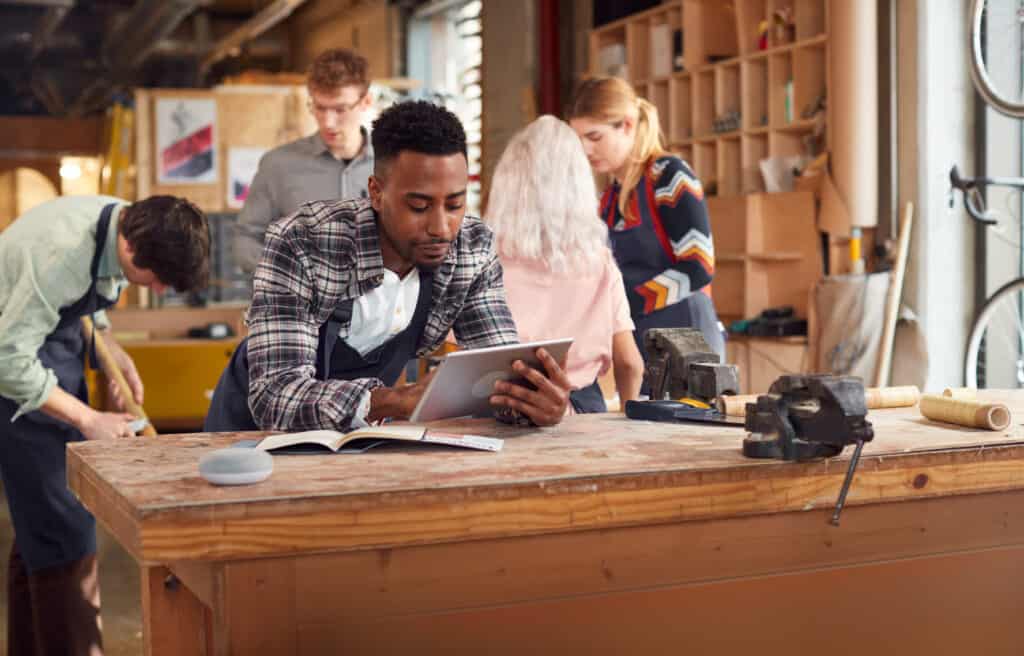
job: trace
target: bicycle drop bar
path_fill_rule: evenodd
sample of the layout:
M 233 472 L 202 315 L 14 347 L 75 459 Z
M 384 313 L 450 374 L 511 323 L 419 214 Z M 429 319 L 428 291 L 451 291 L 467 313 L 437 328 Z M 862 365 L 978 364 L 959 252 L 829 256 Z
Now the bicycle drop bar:
M 984 199 L 981 194 L 989 186 L 1007 187 L 1024 190 L 1024 178 L 994 177 L 963 178 L 960 174 L 957 166 L 953 165 L 949 175 L 952 188 L 961 191 L 964 197 L 965 207 L 972 218 L 986 225 L 993 225 L 998 222 L 994 214 L 984 207 Z

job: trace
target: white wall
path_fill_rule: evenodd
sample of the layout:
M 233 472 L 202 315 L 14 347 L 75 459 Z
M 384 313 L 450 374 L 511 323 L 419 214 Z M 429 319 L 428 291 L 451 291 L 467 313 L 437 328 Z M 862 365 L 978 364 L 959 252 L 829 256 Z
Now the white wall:
M 909 200 L 915 204 L 915 221 L 903 301 L 917 312 L 923 324 L 931 361 L 926 387 L 931 391 L 962 383 L 964 347 L 973 313 L 973 226 L 959 202 L 952 211 L 948 206 L 948 171 L 957 162 L 963 171 L 973 171 L 973 92 L 968 74 L 965 28 L 968 0 L 899 0 L 898 7 L 900 208 Z

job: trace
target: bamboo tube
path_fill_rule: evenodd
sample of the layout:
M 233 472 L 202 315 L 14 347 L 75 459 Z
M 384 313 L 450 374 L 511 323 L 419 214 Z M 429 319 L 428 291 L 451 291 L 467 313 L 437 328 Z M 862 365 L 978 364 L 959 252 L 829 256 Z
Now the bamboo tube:
M 896 387 L 869 388 L 865 392 L 867 409 L 878 409 L 902 407 L 908 407 L 916 405 L 921 395 L 919 389 L 915 386 L 900 386 Z
M 866 408 L 871 409 L 879 409 L 901 407 L 909 407 L 915 405 L 920 397 L 920 392 L 916 386 L 902 386 L 898 387 L 872 388 L 865 390 Z M 718 411 L 728 416 L 746 416 L 745 408 L 747 403 L 755 403 L 758 395 L 721 396 L 716 402 Z
M 146 418 L 145 412 L 141 406 L 136 403 L 130 388 L 119 367 L 116 363 L 106 344 L 102 338 L 96 338 L 95 343 L 96 354 L 102 370 L 107 377 L 115 381 L 125 402 L 125 411 L 139 418 Z M 81 320 L 87 343 L 94 333 L 92 319 L 84 315 Z M 151 423 L 147 423 L 140 433 L 145 436 L 156 436 L 157 434 Z
M 920 402 L 920 408 L 922 415 L 931 420 L 971 427 L 1000 431 L 1006 429 L 1011 421 L 1011 416 L 1007 406 L 997 403 L 987 403 L 979 401 L 959 399 L 934 395 L 922 395 Z
M 977 390 L 974 388 L 946 388 L 941 396 L 961 400 L 977 400 Z
M 727 416 L 735 416 L 740 417 L 745 416 L 746 412 L 745 408 L 747 403 L 755 403 L 758 395 L 725 395 L 719 397 L 716 401 L 716 406 L 719 412 Z

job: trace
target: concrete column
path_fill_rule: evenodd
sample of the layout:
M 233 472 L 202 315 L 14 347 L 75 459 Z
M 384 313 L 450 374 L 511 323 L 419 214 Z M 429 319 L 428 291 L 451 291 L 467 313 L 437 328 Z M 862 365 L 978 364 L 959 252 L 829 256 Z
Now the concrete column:
M 951 165 L 958 162 L 962 170 L 973 171 L 973 91 L 968 73 L 965 27 L 968 0 L 935 2 L 928 0 L 903 0 L 898 3 L 899 147 L 898 155 L 900 212 L 907 201 L 915 203 L 915 219 L 903 299 L 919 315 L 928 344 L 930 364 L 926 387 L 931 391 L 962 383 L 965 344 L 973 312 L 973 226 L 959 202 L 953 210 L 948 207 L 948 173 Z

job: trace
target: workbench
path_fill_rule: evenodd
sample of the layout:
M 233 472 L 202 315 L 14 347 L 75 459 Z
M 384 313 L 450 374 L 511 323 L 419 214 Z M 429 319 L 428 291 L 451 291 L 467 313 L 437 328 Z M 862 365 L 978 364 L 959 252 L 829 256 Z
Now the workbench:
M 792 463 L 747 460 L 740 454 L 741 428 L 635 422 L 618 415 L 573 416 L 554 429 L 521 429 L 482 420 L 439 423 L 447 428 L 507 438 L 501 453 L 391 446 L 357 455 L 277 456 L 271 479 L 249 487 L 213 487 L 197 476 L 199 456 L 253 434 L 203 434 L 69 445 L 68 484 L 104 526 L 140 562 L 146 654 L 523 654 L 1021 654 L 1024 649 L 1019 610 L 1024 606 L 1024 401 L 1023 393 L 1002 393 L 1018 418 L 1006 432 L 993 433 L 940 425 L 921 418 L 915 408 L 871 412 L 877 437 L 866 446 L 839 528 L 828 524 L 851 450 L 828 462 Z

